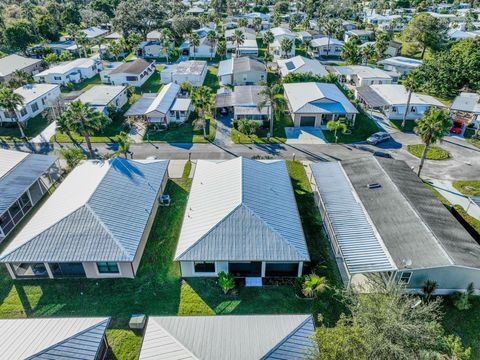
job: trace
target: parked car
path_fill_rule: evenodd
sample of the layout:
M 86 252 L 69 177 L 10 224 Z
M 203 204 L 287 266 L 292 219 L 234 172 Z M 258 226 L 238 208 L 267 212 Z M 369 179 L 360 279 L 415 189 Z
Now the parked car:
M 391 138 L 390 134 L 386 132 L 378 132 L 373 134 L 366 140 L 368 144 L 375 145 L 388 140 Z
M 389 159 L 393 158 L 391 154 L 387 153 L 388 152 L 375 151 L 373 154 L 374 156 L 386 158 L 391 158 Z
M 461 134 L 464 125 L 464 121 L 461 120 L 457 120 L 453 122 L 453 126 L 450 129 L 450 133 L 457 134 Z

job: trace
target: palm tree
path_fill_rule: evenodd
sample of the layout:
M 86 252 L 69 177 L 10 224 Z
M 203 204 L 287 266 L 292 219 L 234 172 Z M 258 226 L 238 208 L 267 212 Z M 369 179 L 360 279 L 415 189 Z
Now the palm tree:
M 85 45 L 86 45 L 87 39 L 85 32 L 82 31 L 78 25 L 74 24 L 70 24 L 66 27 L 66 31 L 68 35 L 74 42 L 76 44 L 77 50 L 78 55 L 80 56 L 80 45 L 84 44 Z M 86 55 L 86 47 L 84 50 Z M 84 56 L 87 57 L 87 55 Z
M 196 49 L 200 44 L 200 39 L 197 33 L 195 32 L 193 32 L 188 35 L 189 46 L 193 47 L 193 55 L 195 58 Z
M 166 28 L 165 28 L 161 30 L 159 38 L 162 46 L 165 51 L 166 58 L 168 64 L 169 58 L 169 51 L 171 40 L 172 42 L 173 35 L 170 29 Z
M 65 122 L 68 129 L 82 135 L 85 139 L 91 158 L 96 157 L 92 147 L 90 137 L 93 132 L 103 130 L 112 120 L 102 113 L 79 101 L 73 101 L 67 108 L 62 115 L 66 118 Z
M 376 50 L 374 45 L 372 44 L 366 44 L 366 45 L 362 47 L 360 51 L 362 56 L 362 63 L 366 64 L 367 63 L 374 58 L 376 54 Z
M 339 24 L 336 20 L 330 20 L 324 25 L 323 30 L 324 32 L 327 37 L 327 56 L 329 55 L 330 49 L 330 43 L 331 37 L 337 33 L 339 29 Z
M 245 36 L 243 32 L 241 30 L 237 29 L 236 29 L 233 34 L 232 36 L 232 40 L 236 47 L 236 54 L 237 58 L 239 54 L 239 46 L 243 44 L 245 40 Z
M 328 129 L 334 131 L 335 143 L 337 143 L 338 139 L 337 135 L 337 131 L 341 131 L 339 132 L 344 133 L 347 131 L 347 127 L 345 123 L 343 123 L 339 120 L 330 120 L 329 122 L 328 120 L 327 127 Z
M 68 170 L 72 170 L 80 161 L 85 159 L 87 158 L 84 152 L 81 148 L 77 147 L 65 147 L 67 148 L 60 149 L 59 148 L 58 153 L 62 159 L 66 161 Z
M 263 42 L 266 47 L 267 51 L 268 54 L 269 52 L 269 46 L 274 40 L 274 36 L 272 32 L 270 31 L 266 31 L 263 36 L 262 38 Z
M 311 274 L 306 276 L 303 283 L 302 288 L 302 292 L 304 296 L 309 297 L 315 297 L 326 290 L 329 286 L 325 277 L 321 277 L 315 274 Z
M 358 45 L 353 41 L 349 40 L 342 46 L 341 51 L 341 56 L 345 61 L 346 63 L 351 65 L 353 64 L 357 64 L 361 62 L 361 57 L 359 51 Z
M 12 89 L 5 87 L 0 87 L 0 108 L 6 109 L 9 114 L 14 117 L 20 132 L 22 139 L 26 137 L 21 123 L 16 110 L 24 105 L 24 97 L 16 93 Z
M 227 51 L 226 44 L 226 42 L 222 40 L 223 41 L 219 41 L 217 45 L 217 53 L 219 56 L 221 58 L 225 56 Z
M 406 120 L 409 110 L 411 98 L 413 92 L 418 91 L 419 85 L 418 72 L 414 71 L 412 71 L 412 72 L 408 74 L 404 81 L 403 80 L 402 84 L 408 92 L 407 102 L 405 111 L 403 115 L 402 124 L 401 122 L 401 127 L 404 128 L 406 123 Z
M 436 281 L 432 280 L 426 280 L 423 285 L 422 288 L 422 290 L 427 300 L 430 299 L 430 298 L 438 287 L 438 283 Z
M 118 134 L 115 139 L 118 146 L 117 153 L 119 153 L 123 154 L 126 159 L 127 157 L 127 152 L 128 154 L 130 148 L 131 142 L 127 133 L 123 131 Z
M 116 61 L 118 61 L 118 58 L 120 54 L 124 51 L 122 44 L 118 41 L 116 40 L 109 42 L 107 49 L 109 53 L 113 56 Z
M 196 110 L 198 114 L 198 118 L 195 122 L 195 128 L 203 128 L 204 138 L 208 137 L 207 136 L 206 131 L 206 116 L 210 113 L 213 106 L 213 96 L 212 92 L 210 88 L 206 86 L 202 86 L 197 88 L 193 91 L 192 98 Z
M 262 19 L 259 17 L 255 17 L 253 20 L 253 25 L 256 31 L 258 32 L 260 27 L 262 23 Z
M 214 50 L 217 38 L 217 34 L 213 30 L 209 30 L 207 33 L 207 39 L 210 45 L 210 60 L 213 58 L 214 54 Z
M 274 116 L 278 111 L 278 109 L 285 105 L 285 100 L 281 94 L 282 89 L 280 85 L 276 84 L 269 86 L 265 81 L 259 84 L 262 85 L 262 89 L 259 93 L 261 100 L 257 103 L 257 108 L 260 112 L 263 107 L 268 107 L 269 115 L 270 128 L 269 129 L 270 135 L 273 136 L 273 130 Z
M 417 175 L 420 176 L 429 147 L 437 142 L 442 140 L 443 137 L 449 133 L 449 130 L 452 126 L 452 122 L 446 110 L 433 107 L 430 107 L 424 114 L 421 119 L 417 121 L 416 127 L 414 129 L 415 133 L 420 137 L 425 146 L 423 150 Z
M 240 18 L 237 22 L 237 24 L 239 28 L 246 27 L 248 24 L 248 20 L 245 18 Z
M 294 44 L 294 41 L 292 40 L 293 39 L 283 38 L 280 43 L 280 47 L 283 54 L 285 58 L 288 58 L 288 54 L 292 51 L 292 48 Z

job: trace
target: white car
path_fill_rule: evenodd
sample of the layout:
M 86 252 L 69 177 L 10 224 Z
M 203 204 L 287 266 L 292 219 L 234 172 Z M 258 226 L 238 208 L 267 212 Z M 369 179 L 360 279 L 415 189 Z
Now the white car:
M 371 135 L 371 136 L 366 139 L 367 143 L 372 145 L 376 145 L 382 142 L 389 140 L 391 137 L 389 133 L 385 132 L 378 132 Z

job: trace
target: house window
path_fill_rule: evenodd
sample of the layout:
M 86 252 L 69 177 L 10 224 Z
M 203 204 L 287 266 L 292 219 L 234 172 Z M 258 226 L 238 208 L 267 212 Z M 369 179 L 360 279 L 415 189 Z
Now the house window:
M 215 263 L 213 262 L 195 262 L 194 265 L 194 271 L 197 273 L 214 273 L 215 271 Z
M 58 81 L 62 80 L 62 78 L 58 76 L 54 76 L 54 80 L 58 80 Z
M 20 113 L 22 117 L 26 115 L 27 113 L 27 112 L 26 108 L 22 108 L 20 111 Z
M 402 272 L 400 278 L 399 282 L 405 284 L 409 284 L 412 274 L 412 272 Z
M 126 81 L 136 81 L 139 79 L 135 76 L 126 76 Z
M 118 264 L 115 262 L 97 262 L 97 267 L 100 274 L 116 273 L 120 273 L 119 272 Z
M 37 112 L 39 109 L 38 105 L 36 102 L 31 105 L 32 112 Z

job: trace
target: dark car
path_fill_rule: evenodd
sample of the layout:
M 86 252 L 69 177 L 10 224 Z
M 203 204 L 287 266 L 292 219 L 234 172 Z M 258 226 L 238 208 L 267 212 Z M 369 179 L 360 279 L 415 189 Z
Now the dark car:
M 374 156 L 386 158 L 392 159 L 393 158 L 391 154 L 384 152 L 377 151 L 373 153 Z
M 367 143 L 372 145 L 376 145 L 382 142 L 389 140 L 391 137 L 389 133 L 385 132 L 378 132 L 371 135 L 371 136 L 366 139 Z

